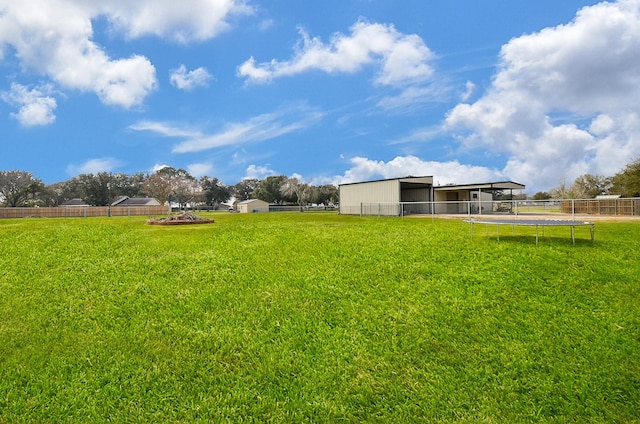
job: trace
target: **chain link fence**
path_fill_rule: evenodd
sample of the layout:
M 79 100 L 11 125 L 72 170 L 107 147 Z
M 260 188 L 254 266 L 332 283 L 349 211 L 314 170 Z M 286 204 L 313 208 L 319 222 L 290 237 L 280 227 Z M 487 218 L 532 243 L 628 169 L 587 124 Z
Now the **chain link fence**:
M 366 216 L 398 216 L 421 215 L 542 215 L 594 215 L 628 217 L 640 216 L 640 198 L 622 198 L 618 199 L 583 199 L 551 200 L 538 201 L 532 200 L 484 201 L 476 201 L 407 202 L 395 203 L 362 203 L 357 206 L 341 207 L 341 213 L 346 214 Z

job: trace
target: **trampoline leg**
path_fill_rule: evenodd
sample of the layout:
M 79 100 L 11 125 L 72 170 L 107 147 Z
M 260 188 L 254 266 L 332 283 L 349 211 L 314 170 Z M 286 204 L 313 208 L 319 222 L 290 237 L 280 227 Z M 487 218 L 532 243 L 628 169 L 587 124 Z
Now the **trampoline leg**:
M 573 226 L 571 226 L 571 232 L 572 242 L 574 246 L 575 244 L 575 232 L 574 234 L 575 227 Z
M 594 227 L 593 223 L 590 227 L 591 239 L 593 245 L 594 242 Z
M 536 245 L 538 245 L 538 238 L 539 240 L 538 233 L 538 225 L 534 226 L 536 227 Z

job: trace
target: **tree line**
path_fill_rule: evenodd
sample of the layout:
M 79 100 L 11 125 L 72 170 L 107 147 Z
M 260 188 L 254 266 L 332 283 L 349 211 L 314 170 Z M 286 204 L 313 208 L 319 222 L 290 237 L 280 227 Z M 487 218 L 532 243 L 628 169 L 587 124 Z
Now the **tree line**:
M 273 204 L 292 204 L 299 205 L 301 209 L 310 204 L 320 204 L 329 205 L 338 203 L 338 189 L 332 185 L 314 186 L 286 176 L 270 176 L 262 180 L 256 179 L 245 179 L 232 186 L 226 185 L 217 178 L 206 176 L 196 179 L 185 170 L 165 166 L 152 174 L 137 173 L 133 174 L 100 172 L 96 174 L 81 174 L 66 181 L 47 185 L 27 171 L 0 171 L 0 205 L 7 207 L 42 206 L 58 206 L 72 199 L 81 198 L 86 204 L 94 206 L 108 206 L 121 196 L 134 197 L 154 197 L 162 204 L 170 202 L 183 207 L 190 206 L 209 207 L 215 209 L 234 198 L 239 201 L 257 198 Z
M 0 206 L 12 207 L 31 206 L 57 206 L 71 199 L 80 198 L 87 204 L 95 206 L 108 206 L 120 196 L 136 197 L 147 196 L 156 198 L 161 204 L 171 202 L 183 207 L 188 204 L 216 208 L 234 198 L 239 201 L 257 198 L 273 204 L 296 204 L 302 208 L 310 204 L 336 205 L 339 200 L 338 189 L 333 185 L 314 186 L 283 175 L 268 177 L 264 179 L 245 179 L 232 186 L 226 185 L 217 178 L 206 176 L 197 179 L 183 169 L 165 167 L 151 174 L 136 173 L 132 175 L 117 173 L 82 174 L 63 182 L 47 185 L 27 171 L 0 171 Z M 593 198 L 599 195 L 616 194 L 622 197 L 640 197 L 640 157 L 625 166 L 623 170 L 611 177 L 587 174 L 580 176 L 568 187 L 565 182 L 547 192 L 539 192 L 530 197 L 535 200 L 554 199 L 579 199 Z
M 640 157 L 625 166 L 625 168 L 613 176 L 610 177 L 599 175 L 584 174 L 575 179 L 573 183 L 569 186 L 564 181 L 557 187 L 555 187 L 548 192 L 539 192 L 532 196 L 532 200 L 559 199 L 585 199 L 594 198 L 600 195 L 619 195 L 626 198 L 640 197 Z

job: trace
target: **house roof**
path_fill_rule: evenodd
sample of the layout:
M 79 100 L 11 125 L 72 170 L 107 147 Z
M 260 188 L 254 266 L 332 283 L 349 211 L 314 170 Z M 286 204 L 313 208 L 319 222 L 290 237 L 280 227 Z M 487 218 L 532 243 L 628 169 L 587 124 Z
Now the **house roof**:
M 62 206 L 90 206 L 80 198 L 73 198 L 59 205 Z
M 143 197 L 137 197 L 131 198 L 124 196 L 115 201 L 117 202 L 112 203 L 112 206 L 126 206 L 149 205 L 159 205 L 159 202 L 155 198 Z

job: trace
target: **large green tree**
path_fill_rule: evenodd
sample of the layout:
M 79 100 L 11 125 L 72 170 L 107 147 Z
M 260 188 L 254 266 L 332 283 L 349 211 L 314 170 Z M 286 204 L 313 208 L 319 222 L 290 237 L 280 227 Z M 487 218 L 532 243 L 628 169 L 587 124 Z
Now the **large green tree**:
M 533 200 L 546 200 L 551 198 L 551 194 L 547 192 L 536 192 L 532 197 Z
M 337 187 L 333 185 L 329 184 L 327 185 L 318 186 L 316 191 L 316 195 L 313 202 L 319 204 L 324 204 L 325 206 L 338 204 L 339 200 L 339 192 Z
M 611 187 L 611 178 L 598 175 L 585 174 L 578 177 L 570 188 L 569 190 L 573 193 L 575 198 L 595 198 L 596 196 L 608 193 Z
M 83 174 L 78 177 L 81 183 L 83 194 L 82 199 L 91 206 L 108 206 L 113 202 L 117 195 L 115 188 L 114 180 L 112 174 L 105 172 L 101 172 L 97 174 Z
M 15 170 L 9 171 L 0 171 L 0 202 L 9 207 L 15 207 L 24 206 L 25 202 L 32 196 L 36 195 L 38 190 L 43 187 L 42 181 L 34 178 L 30 172 Z
M 305 183 L 300 182 L 297 178 L 293 177 L 294 178 L 289 178 L 282 184 L 281 189 L 284 196 L 295 197 L 295 202 L 298 203 L 301 212 L 303 211 L 305 206 L 312 200 L 315 191 L 313 187 Z
M 221 203 L 223 203 L 229 200 L 231 196 L 231 189 L 216 178 L 206 176 L 202 176 L 199 181 L 203 191 L 204 203 L 210 206 L 215 206 Z
M 157 173 L 157 172 L 147 177 L 146 177 L 142 185 L 142 192 L 149 196 L 156 198 L 161 205 L 165 205 L 167 201 L 169 201 L 172 191 L 172 187 L 170 177 L 165 174 Z
M 629 164 L 620 172 L 615 175 L 612 179 L 612 186 L 610 192 L 613 193 L 622 195 L 624 197 L 640 197 L 640 157 Z
M 287 200 L 286 199 L 280 188 L 287 179 L 287 177 L 283 175 L 277 176 L 269 176 L 263 180 L 260 181 L 253 194 L 254 197 L 273 204 L 280 204 Z
M 188 203 L 196 201 L 198 197 L 203 193 L 200 185 L 196 179 L 184 169 L 178 169 L 171 167 L 163 167 L 150 176 L 145 179 L 142 185 L 142 191 L 148 195 L 155 197 L 162 205 L 171 200 L 179 204 L 180 207 L 184 207 Z
M 233 186 L 232 191 L 238 201 L 250 200 L 253 196 L 254 191 L 255 191 L 259 184 L 259 179 L 244 179 Z

